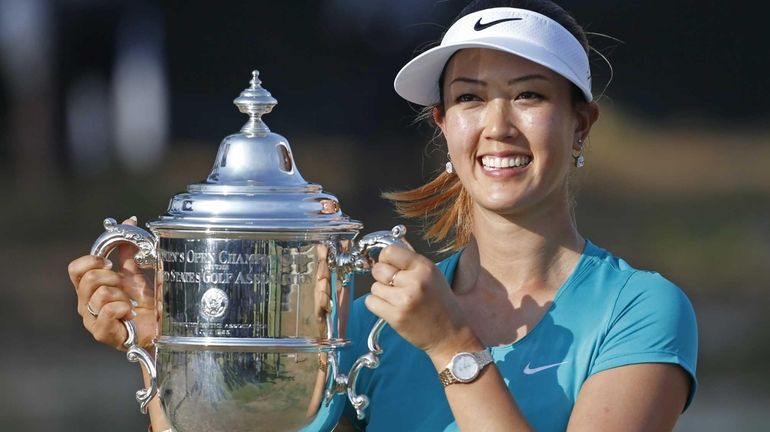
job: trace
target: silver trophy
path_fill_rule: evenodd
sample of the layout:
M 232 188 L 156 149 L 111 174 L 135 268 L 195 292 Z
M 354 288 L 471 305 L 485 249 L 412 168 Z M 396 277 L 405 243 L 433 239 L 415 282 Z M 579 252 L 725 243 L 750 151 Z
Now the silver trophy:
M 155 270 L 155 301 L 158 323 L 154 357 L 135 344 L 136 335 L 132 321 L 123 321 L 129 334 L 125 344 L 129 361 L 141 363 L 152 380 L 149 387 L 136 392 L 142 413 L 156 394 L 167 418 L 176 432 L 330 430 L 340 414 L 340 399 L 348 396 L 361 418 L 369 399 L 356 393 L 356 380 L 361 369 L 378 367 L 380 350 L 377 339 L 384 322 L 377 322 L 368 339 L 369 352 L 355 361 L 347 376 L 340 369 L 340 356 L 349 352 L 350 342 L 345 337 L 345 326 L 352 298 L 349 286 L 353 273 L 369 271 L 381 249 L 399 241 L 405 233 L 403 225 L 354 240 L 363 225 L 341 213 L 337 198 L 303 179 L 296 166 L 287 139 L 270 131 L 261 118 L 278 103 L 262 86 L 256 70 L 249 85 L 233 103 L 250 118 L 239 132 L 223 139 L 209 178 L 172 197 L 166 214 L 147 224 L 150 231 L 105 219 L 105 232 L 95 241 L 90 254 L 106 257 L 117 246 L 125 242 L 139 247 L 134 259 L 140 267 Z

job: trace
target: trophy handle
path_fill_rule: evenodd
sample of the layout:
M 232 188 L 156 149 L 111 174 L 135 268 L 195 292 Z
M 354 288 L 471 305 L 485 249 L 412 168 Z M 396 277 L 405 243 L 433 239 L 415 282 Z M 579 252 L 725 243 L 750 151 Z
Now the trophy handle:
M 155 236 L 143 229 L 132 225 L 118 224 L 113 218 L 106 218 L 104 222 L 105 232 L 100 235 L 94 243 L 89 254 L 106 258 L 120 244 L 132 244 L 140 250 L 135 254 L 134 259 L 140 268 L 154 268 L 157 261 L 157 254 L 155 244 Z M 157 371 L 153 360 L 146 350 L 136 345 L 136 331 L 132 320 L 121 320 L 127 331 L 127 337 L 123 345 L 127 350 L 127 359 L 131 362 L 138 362 L 142 364 L 150 377 L 150 384 L 148 388 L 137 390 L 136 395 L 137 401 L 140 405 L 140 410 L 143 414 L 147 414 L 147 405 L 157 392 Z
M 361 356 L 356 360 L 347 376 L 340 374 L 336 362 L 333 366 L 334 381 L 333 388 L 326 393 L 327 404 L 335 394 L 346 391 L 349 399 L 356 411 L 357 417 L 361 421 L 365 416 L 365 410 L 369 403 L 369 398 L 365 395 L 356 393 L 356 385 L 360 371 L 365 367 L 371 369 L 377 368 L 380 363 L 379 357 L 383 351 L 379 344 L 378 336 L 387 323 L 381 318 L 376 321 L 369 335 L 367 341 L 369 352 Z M 405 244 L 401 239 L 406 235 L 406 227 L 402 225 L 397 225 L 390 231 L 379 231 L 368 234 L 361 239 L 354 250 L 350 254 L 343 253 L 337 256 L 336 265 L 344 269 L 361 273 L 370 272 L 373 264 L 377 262 L 381 250 L 393 244 Z

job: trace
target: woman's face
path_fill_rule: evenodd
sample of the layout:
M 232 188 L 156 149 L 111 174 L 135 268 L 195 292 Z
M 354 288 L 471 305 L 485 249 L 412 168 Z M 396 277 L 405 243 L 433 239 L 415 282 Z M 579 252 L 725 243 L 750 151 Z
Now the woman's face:
M 597 115 L 595 105 L 581 104 L 577 107 L 572 102 L 572 88 L 570 82 L 549 69 L 517 56 L 491 49 L 465 49 L 456 53 L 446 66 L 443 85 L 444 111 L 434 110 L 434 117 L 446 139 L 452 163 L 462 183 L 477 205 L 501 214 L 518 214 L 552 204 L 567 203 L 567 178 L 573 163 L 572 152 L 579 148 L 578 139 L 584 139 Z

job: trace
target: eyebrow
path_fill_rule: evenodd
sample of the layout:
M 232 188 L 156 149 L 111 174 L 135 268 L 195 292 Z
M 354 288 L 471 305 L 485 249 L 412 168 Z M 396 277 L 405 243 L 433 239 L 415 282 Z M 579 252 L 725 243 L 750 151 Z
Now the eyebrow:
M 507 82 L 508 85 L 512 85 L 521 82 L 531 80 L 535 80 L 539 79 L 548 81 L 548 79 L 545 75 L 537 74 L 530 74 L 511 79 Z M 457 77 L 449 84 L 451 85 L 457 83 L 465 83 L 474 84 L 482 86 L 486 86 L 487 84 L 485 81 L 466 77 Z

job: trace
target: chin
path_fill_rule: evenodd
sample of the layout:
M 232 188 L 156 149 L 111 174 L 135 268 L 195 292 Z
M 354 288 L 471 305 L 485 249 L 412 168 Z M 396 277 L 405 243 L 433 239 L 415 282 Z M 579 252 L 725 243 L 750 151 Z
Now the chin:
M 519 213 L 527 206 L 525 200 L 508 198 L 492 199 L 487 198 L 476 202 L 482 209 L 502 215 L 511 215 Z

